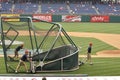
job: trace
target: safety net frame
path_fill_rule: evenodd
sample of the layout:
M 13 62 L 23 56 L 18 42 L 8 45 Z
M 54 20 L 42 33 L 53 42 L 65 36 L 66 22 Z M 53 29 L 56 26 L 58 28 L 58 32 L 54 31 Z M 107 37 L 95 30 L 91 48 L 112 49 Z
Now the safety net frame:
M 30 47 L 26 48 L 29 49 L 31 54 L 30 56 L 32 59 L 32 63 L 27 63 L 29 66 L 30 72 L 34 72 L 51 71 L 68 71 L 75 70 L 79 68 L 79 64 L 78 58 L 79 50 L 78 48 L 73 41 L 66 32 L 61 25 L 57 23 L 49 22 L 33 18 L 29 17 L 1 17 L 1 39 L 3 50 L 5 62 L 6 67 L 6 71 L 9 72 L 14 72 L 15 69 L 11 67 L 13 67 L 13 65 L 11 66 L 10 64 L 13 62 L 9 62 L 8 59 L 7 51 L 10 49 L 13 44 L 13 43 L 17 38 L 18 34 L 19 36 L 20 34 L 17 28 L 16 29 L 13 27 L 8 28 L 7 31 L 4 32 L 4 30 L 3 26 L 4 22 L 6 22 L 6 24 L 12 26 L 10 25 L 15 25 L 20 27 L 21 26 L 27 26 L 27 30 L 29 35 L 29 39 Z M 34 25 L 34 21 L 38 22 L 39 23 L 51 24 L 50 25 L 48 29 L 42 29 L 38 30 L 38 28 Z M 9 21 L 5 21 L 7 19 L 19 19 L 19 21 L 24 22 L 26 23 L 18 24 L 17 25 L 13 23 L 9 23 Z M 10 29 L 14 30 L 16 34 L 15 36 L 14 34 L 14 38 L 10 39 L 8 34 L 7 36 L 5 35 Z M 11 40 L 10 44 L 6 46 L 6 42 L 4 41 L 7 39 Z M 50 41 L 51 39 L 51 42 L 47 42 Z M 38 37 L 39 35 L 40 37 L 40 38 Z M 25 43 L 24 41 L 23 43 Z M 52 44 L 49 44 L 50 43 Z

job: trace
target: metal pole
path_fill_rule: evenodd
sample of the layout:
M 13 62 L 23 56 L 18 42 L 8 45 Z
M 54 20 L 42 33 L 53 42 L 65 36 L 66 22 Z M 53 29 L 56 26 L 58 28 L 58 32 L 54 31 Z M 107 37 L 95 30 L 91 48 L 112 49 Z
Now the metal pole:
M 5 64 L 6 70 L 6 72 L 8 72 L 7 63 L 7 57 L 5 44 L 4 34 L 3 30 L 3 28 L 2 24 L 3 26 L 2 22 L 2 18 L 0 18 L 0 23 L 1 21 L 0 25 L 1 37 L 1 41 L 3 49 L 4 57 Z

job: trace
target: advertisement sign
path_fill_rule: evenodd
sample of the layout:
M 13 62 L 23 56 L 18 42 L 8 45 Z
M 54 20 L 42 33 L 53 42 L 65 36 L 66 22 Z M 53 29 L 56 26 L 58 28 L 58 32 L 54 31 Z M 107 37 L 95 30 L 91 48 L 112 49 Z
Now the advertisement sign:
M 4 18 L 5 21 L 19 21 L 21 20 L 17 17 L 21 16 L 18 14 L 1 14 L 1 17 L 7 17 L 9 18 Z M 11 17 L 13 18 L 10 18 Z
M 45 21 L 52 22 L 52 15 L 50 14 L 33 14 L 33 18 L 39 19 Z
M 81 22 L 81 16 L 77 15 L 63 15 L 62 17 L 62 21 L 65 22 Z
M 109 16 L 101 15 L 93 15 L 95 16 L 91 16 L 90 22 L 109 22 Z

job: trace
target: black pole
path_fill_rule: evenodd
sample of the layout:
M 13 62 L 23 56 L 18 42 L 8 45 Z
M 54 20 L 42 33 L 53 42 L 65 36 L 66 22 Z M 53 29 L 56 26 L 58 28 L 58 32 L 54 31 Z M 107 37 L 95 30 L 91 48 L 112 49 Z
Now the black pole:
M 3 29 L 2 23 L 3 25 L 2 20 L 4 18 L 0 18 L 0 22 L 1 22 L 0 26 L 1 30 L 1 39 L 2 45 L 4 56 L 5 65 L 6 69 L 6 72 L 8 72 L 7 63 L 7 56 L 6 52 L 7 50 L 5 46 L 5 39 Z

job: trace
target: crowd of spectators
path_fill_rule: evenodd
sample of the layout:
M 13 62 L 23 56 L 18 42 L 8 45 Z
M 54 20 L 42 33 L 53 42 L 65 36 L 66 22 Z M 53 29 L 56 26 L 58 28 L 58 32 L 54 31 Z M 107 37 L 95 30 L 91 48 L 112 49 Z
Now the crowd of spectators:
M 120 0 L 0 0 L 0 13 L 17 13 L 26 14 L 43 13 L 60 14 L 105 14 L 112 15 L 110 14 L 115 15 L 120 15 Z

